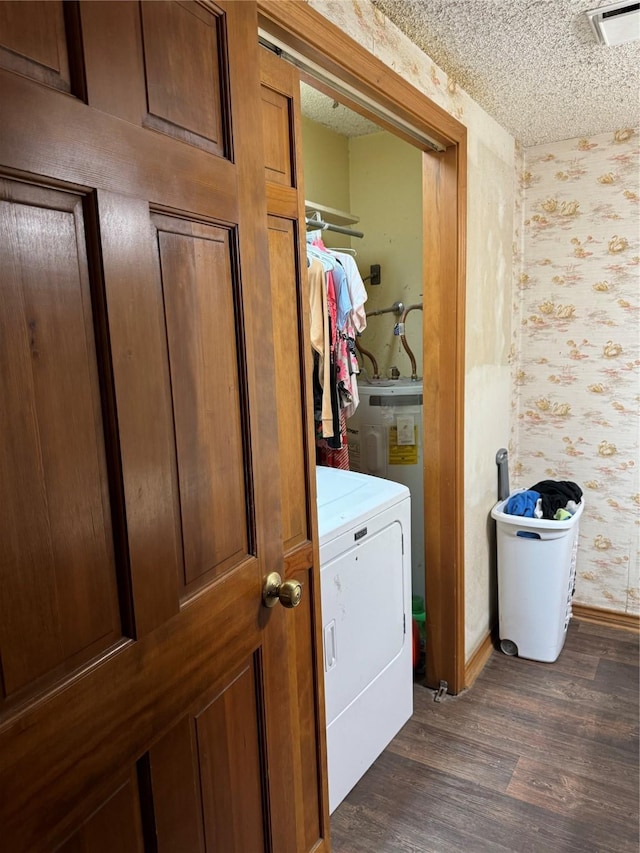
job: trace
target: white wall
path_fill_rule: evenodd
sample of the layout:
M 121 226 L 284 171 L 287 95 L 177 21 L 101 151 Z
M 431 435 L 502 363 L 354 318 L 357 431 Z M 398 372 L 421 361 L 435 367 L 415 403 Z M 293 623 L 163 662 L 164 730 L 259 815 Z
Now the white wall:
M 369 297 L 366 310 L 385 308 L 400 300 L 407 305 L 422 302 L 422 151 L 386 131 L 350 139 L 350 174 L 352 211 L 360 216 L 359 227 L 365 235 L 364 239 L 351 242 L 358 252 L 357 262 L 363 275 L 367 275 L 371 264 L 381 264 L 381 285 L 367 286 Z M 393 313 L 370 318 L 361 343 L 377 357 L 381 376 L 385 376 L 392 365 L 397 366 L 402 377 L 411 377 L 411 364 L 398 336 L 394 336 L 393 331 L 397 318 Z M 406 338 L 416 358 L 418 375 L 422 377 L 422 314 L 416 310 L 407 317 Z
M 303 116 L 302 121 L 302 138 L 303 174 L 305 198 L 314 203 L 346 212 L 350 212 L 350 182 L 349 141 L 346 137 Z M 327 247 L 351 247 L 351 237 L 327 230 L 322 237 Z
M 360 221 L 352 227 L 364 232 L 364 238 L 349 238 L 327 230 L 322 238 L 328 247 L 349 246 L 357 251 L 356 261 L 363 277 L 369 275 L 372 263 L 381 265 L 381 285 L 367 285 L 368 296 L 367 311 L 387 307 L 398 300 L 408 305 L 422 302 L 422 151 L 385 131 L 358 137 L 347 138 L 307 118 L 302 119 L 305 193 L 308 200 L 354 214 Z M 404 378 L 411 375 L 410 360 L 393 330 L 398 317 L 390 314 L 371 318 L 362 338 L 362 345 L 376 357 L 381 375 L 385 376 L 392 365 L 397 366 Z M 408 315 L 406 327 L 407 339 L 416 358 L 418 376 L 422 376 L 422 315 L 418 310 Z M 370 373 L 372 364 L 365 358 L 364 367 Z

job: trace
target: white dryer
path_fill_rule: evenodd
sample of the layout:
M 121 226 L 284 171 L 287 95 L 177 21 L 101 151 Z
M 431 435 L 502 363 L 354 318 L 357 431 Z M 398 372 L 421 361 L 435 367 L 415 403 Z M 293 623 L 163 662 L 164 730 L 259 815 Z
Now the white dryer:
M 358 473 L 319 467 L 317 471 L 317 497 L 320 549 L 321 587 L 330 813 L 336 808 L 410 717 L 413 710 L 411 608 L 411 517 L 410 494 L 407 487 L 394 482 Z

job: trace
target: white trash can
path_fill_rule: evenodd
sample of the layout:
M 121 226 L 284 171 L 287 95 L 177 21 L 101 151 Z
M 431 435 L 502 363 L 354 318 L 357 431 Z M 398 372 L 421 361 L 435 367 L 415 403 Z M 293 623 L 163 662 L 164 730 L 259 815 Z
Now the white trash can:
M 504 510 L 508 500 L 501 501 L 490 511 L 497 524 L 497 545 L 499 632 L 501 649 L 504 653 L 544 662 L 554 662 L 562 649 L 572 612 L 571 604 L 575 583 L 579 523 L 584 507 L 584 496 L 574 515 L 569 519 L 561 521 L 523 517 L 507 514 Z

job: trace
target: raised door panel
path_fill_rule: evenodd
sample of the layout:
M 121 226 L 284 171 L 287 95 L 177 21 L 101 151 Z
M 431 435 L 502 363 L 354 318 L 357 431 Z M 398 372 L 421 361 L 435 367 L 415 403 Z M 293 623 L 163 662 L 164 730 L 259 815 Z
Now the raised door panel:
M 4 693 L 8 698 L 41 676 L 59 674 L 109 646 L 120 636 L 100 389 L 92 312 L 98 308 L 90 287 L 82 197 L 5 180 L 0 182 L 0 228 L 3 251 L 0 257 L 0 427 L 4 448 L 0 460 L 0 571 L 0 640 Z
M 84 70 L 88 104 L 136 124 L 140 124 L 217 156 L 232 159 L 231 98 L 227 71 L 229 42 L 227 30 L 227 15 L 221 7 L 193 2 L 158 2 L 151 0 L 140 2 L 114 2 L 110 0 L 93 0 L 81 4 L 80 13 L 84 50 Z
M 273 298 L 274 336 L 276 374 L 281 377 L 277 390 L 279 447 L 282 476 L 283 549 L 288 552 L 309 538 L 306 499 L 306 450 L 304 440 L 304 401 L 299 343 L 300 337 L 298 310 L 297 228 L 295 223 L 281 217 L 268 216 L 270 264 Z
M 151 749 L 148 756 L 150 772 L 149 776 L 154 806 L 154 829 L 158 846 L 158 853 L 171 853 L 183 850 L 192 853 L 204 853 L 205 849 L 202 789 L 198 763 L 198 746 L 193 716 L 184 717 L 160 740 Z
M 179 600 L 249 558 L 255 550 L 254 496 L 247 454 L 248 424 L 240 279 L 235 230 L 151 212 L 147 203 L 101 192 L 98 196 L 108 311 L 124 473 L 124 484 L 136 633 L 139 638 L 178 610 Z M 150 525 L 158 526 L 154 537 L 149 536 Z
M 22 8 L 24 3 L 17 0 L 7 0 L 0 4 L 0 66 L 19 73 L 66 92 L 72 91 L 67 48 L 64 4 L 59 0 L 35 0 L 29 3 L 29 15 L 24 15 Z M 72 17 L 73 11 L 70 7 L 67 11 L 67 22 Z
M 149 755 L 150 779 L 154 805 L 154 829 L 159 853 L 175 851 L 224 851 L 228 853 L 259 853 L 265 849 L 266 792 L 261 783 L 261 768 L 264 758 L 263 723 L 258 700 L 257 681 L 260 677 L 259 656 L 245 662 L 227 683 L 202 696 L 187 715 L 151 748 Z
M 225 135 L 226 115 L 222 112 L 226 103 L 225 79 L 221 72 L 219 52 L 226 49 L 222 17 L 194 2 L 166 3 L 153 1 L 140 3 L 142 27 L 147 107 L 146 124 L 218 155 L 225 155 Z M 197 99 L 192 96 L 195 91 L 198 95 Z
M 179 611 L 180 579 L 183 573 L 177 478 L 175 467 L 175 443 L 163 300 L 157 268 L 157 244 L 147 201 L 100 190 L 97 194 L 98 218 L 114 389 L 114 408 L 117 413 L 118 448 L 122 469 L 122 501 L 125 514 L 130 598 L 136 638 L 140 639 Z
M 292 186 L 292 174 L 291 129 L 290 102 L 287 97 L 263 84 L 262 89 L 262 101 L 263 131 L 265 146 L 265 168 L 268 181 L 281 184 L 288 187 Z
M 164 304 L 175 431 L 181 518 L 185 586 L 205 576 L 211 580 L 249 555 L 249 534 L 246 506 L 248 498 L 245 474 L 247 469 L 243 436 L 247 427 L 241 392 L 239 353 L 245 349 L 238 337 L 241 299 L 239 291 L 239 274 L 233 259 L 234 234 L 228 230 L 197 222 L 153 215 Z
M 128 776 L 95 810 L 82 824 L 67 841 L 57 848 L 56 853 L 127 853 L 143 853 L 144 849 L 143 832 L 137 774 L 134 769 Z
M 246 850 L 259 852 L 265 849 L 263 801 L 264 791 L 261 784 L 261 770 L 262 752 L 259 735 L 260 723 L 256 698 L 256 676 L 252 660 L 227 687 L 196 715 L 196 729 L 203 800 L 205 834 L 207 850 L 226 850 L 230 853 L 241 853 Z

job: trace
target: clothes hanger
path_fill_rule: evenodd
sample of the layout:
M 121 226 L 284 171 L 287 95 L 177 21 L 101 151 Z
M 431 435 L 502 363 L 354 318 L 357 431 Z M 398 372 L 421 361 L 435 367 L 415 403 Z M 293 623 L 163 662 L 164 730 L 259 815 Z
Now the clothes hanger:
M 317 259 L 322 263 L 324 271 L 326 272 L 334 270 L 337 263 L 337 259 L 333 258 L 328 251 L 325 251 L 315 246 L 307 244 L 307 257 L 311 256 Z

